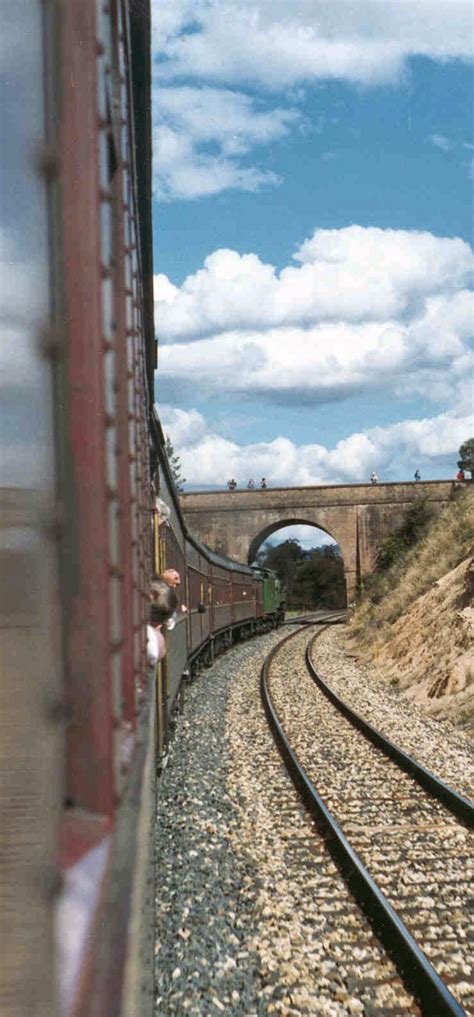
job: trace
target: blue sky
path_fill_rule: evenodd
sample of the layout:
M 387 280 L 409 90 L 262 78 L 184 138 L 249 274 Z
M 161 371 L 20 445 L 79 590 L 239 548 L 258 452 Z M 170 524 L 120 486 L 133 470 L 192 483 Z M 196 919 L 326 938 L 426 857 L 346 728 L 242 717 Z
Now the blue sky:
M 221 486 L 232 473 L 241 483 L 264 474 L 271 484 L 351 482 L 365 480 L 374 468 L 384 480 L 407 479 L 418 466 L 425 478 L 453 475 L 458 445 L 472 432 L 472 161 L 472 84 L 470 3 L 428 0 L 292 0 L 291 4 L 264 0 L 176 0 L 170 5 L 154 0 L 154 187 L 156 319 L 159 349 L 156 395 L 160 415 L 181 457 L 190 487 Z

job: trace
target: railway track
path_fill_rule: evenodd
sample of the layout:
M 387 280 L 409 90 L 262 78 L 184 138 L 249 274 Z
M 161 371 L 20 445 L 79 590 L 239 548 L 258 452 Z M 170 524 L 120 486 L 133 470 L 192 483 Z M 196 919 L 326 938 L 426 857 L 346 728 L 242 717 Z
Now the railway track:
M 320 625 L 325 623 L 336 624 L 341 624 L 347 621 L 349 612 L 345 609 L 337 610 L 329 610 L 321 609 L 311 614 L 307 614 L 299 616 L 286 618 L 279 626 L 286 626 L 303 625 L 307 626 L 316 624 Z
M 402 752 L 346 707 L 317 673 L 308 644 L 308 633 L 299 631 L 286 637 L 268 656 L 262 670 L 261 688 L 265 709 L 276 740 L 294 782 L 326 840 L 330 852 L 414 997 L 415 1013 L 417 1000 L 425 1017 L 474 1014 L 474 998 L 468 948 L 470 925 L 468 907 L 469 885 L 469 828 L 473 822 L 474 810 L 472 804 Z M 307 738 L 309 726 L 314 733 L 314 739 Z

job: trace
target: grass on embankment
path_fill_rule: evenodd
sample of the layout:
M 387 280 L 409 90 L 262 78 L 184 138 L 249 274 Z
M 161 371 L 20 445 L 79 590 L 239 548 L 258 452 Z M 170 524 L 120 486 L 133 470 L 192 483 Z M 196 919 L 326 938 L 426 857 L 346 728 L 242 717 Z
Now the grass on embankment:
M 448 572 L 474 553 L 474 485 L 464 490 L 434 519 L 425 536 L 396 563 L 384 573 L 380 573 L 372 584 L 369 595 L 363 597 L 356 610 L 352 626 L 352 634 L 361 642 L 384 642 L 390 626 L 406 612 L 416 599 L 425 593 Z

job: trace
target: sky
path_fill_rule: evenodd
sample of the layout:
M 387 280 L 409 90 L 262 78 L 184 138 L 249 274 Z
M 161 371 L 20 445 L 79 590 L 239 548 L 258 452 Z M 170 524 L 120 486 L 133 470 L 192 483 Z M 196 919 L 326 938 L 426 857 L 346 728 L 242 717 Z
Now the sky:
M 153 93 L 155 321 L 159 346 L 155 396 L 159 415 L 181 459 L 187 489 L 220 488 L 233 475 L 241 486 L 265 476 L 269 486 L 365 482 L 374 469 L 382 482 L 412 479 L 416 468 L 425 480 L 454 476 L 459 445 L 472 434 L 473 303 L 472 202 L 473 169 L 472 8 L 465 0 L 178 0 L 153 0 Z

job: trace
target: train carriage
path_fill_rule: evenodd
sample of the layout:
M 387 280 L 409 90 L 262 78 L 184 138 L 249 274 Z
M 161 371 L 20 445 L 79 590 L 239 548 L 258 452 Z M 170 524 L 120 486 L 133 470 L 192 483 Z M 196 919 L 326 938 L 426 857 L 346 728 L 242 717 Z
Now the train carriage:
M 210 607 L 212 630 L 215 636 L 222 630 L 229 629 L 232 624 L 232 575 L 229 570 L 214 558 L 212 562 L 212 574 L 210 590 Z
M 153 1000 L 151 936 L 153 919 L 152 832 L 156 712 L 155 686 L 146 673 L 146 624 L 151 556 L 149 478 L 149 392 L 155 361 L 151 259 L 149 77 L 150 17 L 147 3 L 97 0 L 20 0 L 3 11 L 2 110 L 8 127 L 1 226 L 10 281 L 0 296 L 2 321 L 8 331 L 1 382 L 9 397 L 2 446 L 1 498 L 3 513 L 0 552 L 5 598 L 1 622 L 8 665 L 4 674 L 1 740 L 3 747 L 2 825 L 7 838 L 1 866 L 2 944 L 9 944 L 0 975 L 0 1010 L 11 1017 L 151 1013 Z
M 4 584 L 0 612 L 5 658 L 0 739 L 3 768 L 2 826 L 6 836 L 0 871 L 3 961 L 0 977 L 0 1010 L 12 1017 L 149 1017 L 153 1011 L 153 827 L 156 763 L 162 761 L 183 675 L 243 634 L 256 631 L 263 602 L 262 583 L 247 566 L 228 561 L 200 545 L 186 530 L 164 450 L 163 434 L 152 410 L 156 347 L 153 316 L 153 272 L 151 234 L 150 15 L 148 0 L 21 0 L 8 6 L 3 27 L 7 39 L 0 74 L 6 87 L 3 109 L 10 136 L 5 162 L 7 197 L 1 224 L 9 275 L 0 303 L 8 340 L 2 377 L 6 411 L 2 440 L 0 560 Z M 146 663 L 146 631 L 151 577 L 168 566 L 181 572 L 181 596 L 188 609 L 167 637 L 167 655 L 152 675 Z M 171 510 L 168 524 L 159 528 L 153 509 L 152 481 Z
M 195 656 L 209 638 L 210 632 L 210 625 L 208 608 L 210 573 L 209 563 L 198 544 L 188 539 L 187 544 L 187 608 L 189 643 L 190 656 Z
M 254 574 L 251 569 L 240 566 L 235 569 L 233 573 L 233 621 L 234 625 L 251 621 L 255 618 Z
M 180 574 L 182 585 L 177 592 L 180 603 L 188 604 L 188 583 L 186 566 L 187 550 L 183 522 L 173 482 L 164 452 L 164 438 L 155 410 L 152 419 L 152 470 L 154 477 L 153 494 L 158 493 L 167 506 L 170 514 L 167 523 L 161 526 L 156 511 L 152 512 L 154 553 L 153 560 L 153 569 L 155 576 L 163 573 L 166 569 L 173 568 Z M 176 614 L 176 624 L 172 638 L 165 633 L 167 648 L 167 656 L 158 666 L 157 695 L 160 706 L 160 714 L 158 726 L 158 759 L 163 757 L 166 745 L 166 731 L 169 718 L 173 710 L 182 676 L 187 666 L 189 638 L 187 615 L 178 610 Z

